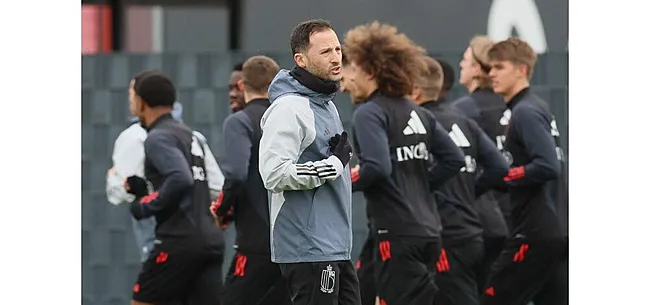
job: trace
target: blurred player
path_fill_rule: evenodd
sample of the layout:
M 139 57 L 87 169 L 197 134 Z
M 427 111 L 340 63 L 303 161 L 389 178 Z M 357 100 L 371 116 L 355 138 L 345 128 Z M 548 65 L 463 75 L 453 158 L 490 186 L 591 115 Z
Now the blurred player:
M 354 131 L 354 146 L 360 161 L 359 176 L 353 183 L 355 189 L 362 190 L 369 206 L 372 228 L 377 234 L 375 258 L 377 292 L 383 304 L 432 304 L 437 290 L 434 282 L 435 272 L 433 267 L 439 255 L 441 226 L 434 199 L 430 191 L 431 185 L 438 186 L 457 174 L 464 163 L 462 153 L 430 113 L 404 97 L 412 91 L 414 79 L 418 77 L 423 67 L 421 58 L 424 51 L 403 34 L 398 34 L 396 27 L 375 23 L 356 27 L 345 34 L 344 51 L 351 70 L 349 81 L 355 85 L 348 88 L 353 100 L 362 103 L 356 110 L 353 117 Z M 438 160 L 431 176 L 427 167 L 430 152 Z
M 126 178 L 125 189 L 137 198 L 131 205 L 131 213 L 136 220 L 154 216 L 157 221 L 155 246 L 148 260 L 144 263 L 133 290 L 132 304 L 154 304 L 182 302 L 197 304 L 220 304 L 221 266 L 223 259 L 223 235 L 213 224 L 209 210 L 210 202 L 210 190 L 207 183 L 205 162 L 206 150 L 202 142 L 190 129 L 172 118 L 171 113 L 177 90 L 169 79 L 161 73 L 152 73 L 143 77 L 130 93 L 134 103 L 135 113 L 148 134 L 144 144 L 145 154 L 144 172 L 148 181 L 134 175 Z
M 377 293 L 375 285 L 374 273 L 375 271 L 373 259 L 374 251 L 376 244 L 375 234 L 371 228 L 370 221 L 369 206 L 366 204 L 366 213 L 368 221 L 368 235 L 360 254 L 356 263 L 357 274 L 359 281 L 361 299 L 362 305 L 374 305 L 376 301 Z M 356 96 L 352 95 L 352 92 L 356 92 L 355 84 L 352 80 L 352 70 L 344 54 L 342 60 L 342 77 L 340 83 L 340 91 L 350 93 L 350 97 L 353 104 L 358 104 L 364 102 L 364 99 L 358 100 Z M 358 175 L 359 164 L 352 171 L 351 177 L 354 182 Z M 353 183 L 352 192 L 358 191 Z
M 130 203 L 134 201 L 135 197 L 126 191 L 124 185 L 124 179 L 132 175 L 136 175 L 140 177 L 144 177 L 144 162 L 145 158 L 144 145 L 147 134 L 146 130 L 141 126 L 137 117 L 130 119 L 130 125 L 120 133 L 115 141 L 112 156 L 113 166 L 108 170 L 106 178 L 106 193 L 108 201 L 115 205 Z M 154 245 L 155 235 L 155 219 L 151 218 L 143 219 L 138 221 L 131 217 L 135 239 L 142 262 L 146 261 Z M 129 86 L 129 91 L 131 91 L 149 71 L 145 71 L 134 76 L 131 80 Z M 172 115 L 175 119 L 180 120 L 182 116 L 182 107 L 176 105 L 181 105 L 175 102 L 175 106 Z M 133 102 L 129 99 L 129 110 L 132 117 L 135 111 Z
M 279 264 L 283 274 L 288 280 L 294 304 L 330 304 L 353 305 L 360 304 L 358 281 L 351 258 L 352 242 L 352 215 L 350 171 L 348 165 L 351 155 L 351 149 L 336 108 L 332 101 L 338 90 L 338 82 L 341 77 L 341 47 L 337 36 L 329 22 L 322 20 L 310 20 L 297 24 L 291 36 L 291 47 L 296 65 L 291 71 L 281 70 L 268 88 L 271 105 L 261 119 L 260 162 L 259 169 L 265 188 L 270 191 L 271 249 L 271 260 Z
M 229 85 L 229 103 L 232 113 L 239 111 L 245 107 L 244 93 L 237 84 L 242 79 L 242 75 L 243 63 L 239 63 L 234 66 L 230 76 Z
M 549 108 L 548 104 L 530 92 L 529 83 L 536 61 L 536 54 L 527 43 L 517 38 L 510 38 L 494 45 L 488 53 L 492 83 L 494 92 L 503 96 L 512 113 L 506 132 L 505 150 L 512 154 L 512 163 L 506 180 L 511 198 L 513 230 L 500 256 L 495 262 L 482 298 L 482 304 L 503 304 L 522 305 L 534 300 L 536 305 L 560 305 L 568 303 L 566 264 L 568 249 L 567 226 L 567 195 L 563 153 L 559 145 L 559 134 L 554 117 Z
M 456 176 L 448 181 L 436 191 L 438 209 L 443 226 L 442 238 L 443 246 L 440 257 L 436 266 L 437 271 L 436 282 L 440 290 L 436 296 L 435 304 L 454 305 L 479 305 L 478 290 L 476 282 L 476 274 L 482 267 L 484 247 L 482 236 L 483 229 L 475 202 L 476 194 L 499 184 L 508 171 L 508 165 L 494 144 L 475 122 L 468 118 L 457 109 L 437 100 L 442 84 L 442 68 L 436 60 L 425 56 L 426 70 L 415 84 L 415 88 L 411 97 L 416 103 L 433 113 L 436 119 L 445 129 L 453 141 L 465 153 L 465 165 Z M 480 167 L 482 172 L 477 172 Z
M 270 104 L 268 97 L 268 87 L 279 70 L 277 63 L 266 56 L 254 56 L 243 63 L 242 78 L 237 85 L 244 93 L 246 104 L 242 110 L 231 115 L 226 119 L 223 125 L 225 153 L 220 163 L 225 177 L 225 181 L 222 193 L 213 210 L 220 226 L 224 230 L 228 225 L 229 219 L 233 214 L 237 231 L 236 250 L 224 287 L 223 303 L 231 305 L 260 304 L 291 304 L 291 300 L 278 265 L 271 262 L 270 255 L 269 235 L 270 231 L 268 197 L 258 170 L 259 156 L 259 143 L 261 136 L 260 119 Z
M 439 96 L 437 101 L 443 103 L 448 102 L 447 97 L 453 86 L 456 78 L 454 71 L 450 64 L 445 61 L 440 59 L 436 59 L 440 65 L 442 69 L 443 73 L 443 82 Z
M 489 64 L 488 51 L 494 44 L 491 39 L 485 36 L 477 36 L 471 40 L 460 63 L 460 74 L 459 81 L 471 93 L 455 101 L 451 104 L 459 109 L 476 122 L 495 144 L 502 153 L 507 161 L 511 159 L 504 150 L 505 131 L 510 115 L 503 98 L 493 92 L 491 79 L 488 75 L 490 69 Z M 483 234 L 485 249 L 483 268 L 477 278 L 477 283 L 480 290 L 484 288 L 485 282 L 493 263 L 499 255 L 508 236 L 508 224 L 510 224 L 510 204 L 507 192 L 495 191 L 490 191 L 477 199 L 477 205 L 483 227 Z
M 134 98 L 130 93 L 129 110 L 132 117 L 129 127 L 122 131 L 115 142 L 112 156 L 113 166 L 108 172 L 106 178 L 106 192 L 108 201 L 115 205 L 133 202 L 136 198 L 125 190 L 124 178 L 134 175 L 144 178 L 144 166 L 145 158 L 144 143 L 148 133 L 140 124 L 139 119 L 135 114 L 135 105 Z M 140 252 L 142 262 L 146 261 L 154 246 L 156 219 L 152 217 L 139 220 L 132 219 L 133 226 L 136 243 Z M 210 150 L 204 136 L 194 130 L 194 134 L 202 140 L 206 150 L 205 160 L 209 186 L 212 198 L 215 199 L 221 190 L 224 178 L 214 157 Z M 128 86 L 131 93 L 144 77 L 154 71 L 144 71 L 134 76 Z M 182 122 L 182 105 L 175 101 L 171 116 L 177 121 Z

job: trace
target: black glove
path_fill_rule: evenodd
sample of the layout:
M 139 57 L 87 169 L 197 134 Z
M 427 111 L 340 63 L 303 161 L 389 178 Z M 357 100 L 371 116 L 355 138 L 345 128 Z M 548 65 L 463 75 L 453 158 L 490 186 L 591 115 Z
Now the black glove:
M 131 176 L 127 178 L 126 182 L 128 186 L 128 190 L 127 192 L 134 195 L 138 198 L 146 196 L 149 192 L 148 188 L 147 183 L 143 178 L 136 176 Z
M 341 134 L 337 134 L 330 138 L 330 139 L 328 143 L 329 145 L 329 152 L 333 154 L 335 148 L 339 142 Z
M 344 168 L 348 163 L 352 155 L 352 149 L 348 141 L 348 135 L 346 131 L 343 131 L 337 141 L 338 134 L 330 139 L 330 143 L 336 141 L 336 145 L 331 150 L 332 154 L 336 156 L 341 162 Z

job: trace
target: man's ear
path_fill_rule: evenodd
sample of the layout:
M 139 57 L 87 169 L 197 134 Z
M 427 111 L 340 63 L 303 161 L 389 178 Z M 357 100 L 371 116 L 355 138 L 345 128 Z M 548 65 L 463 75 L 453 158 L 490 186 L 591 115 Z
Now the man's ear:
M 525 64 L 521 64 L 517 66 L 517 69 L 525 79 L 526 78 L 528 77 L 528 68 Z
M 411 99 L 415 102 L 419 100 L 420 99 L 421 91 L 419 87 L 415 86 L 414 86 L 412 91 L 410 95 L 410 99 Z
M 237 84 L 237 87 L 240 92 L 244 92 L 245 90 L 244 82 L 243 79 L 239 79 L 241 80 L 238 80 L 236 86 Z
M 145 104 L 142 98 L 141 97 L 136 95 L 134 101 L 135 99 L 135 103 L 136 115 L 144 113 L 146 106 L 145 108 Z
M 302 53 L 298 53 L 294 54 L 294 60 L 299 67 L 304 68 L 307 66 L 307 61 L 306 63 L 305 55 Z

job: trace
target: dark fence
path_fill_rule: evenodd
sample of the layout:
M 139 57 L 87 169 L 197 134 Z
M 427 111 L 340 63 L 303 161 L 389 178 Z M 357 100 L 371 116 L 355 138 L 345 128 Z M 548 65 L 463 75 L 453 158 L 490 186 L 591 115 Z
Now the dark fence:
M 252 54 L 234 53 L 218 54 L 164 54 L 156 55 L 114 54 L 82 57 L 82 278 L 82 297 L 84 305 L 128 304 L 131 292 L 140 264 L 131 227 L 129 212 L 127 206 L 114 206 L 108 203 L 105 193 L 105 177 L 107 169 L 111 167 L 111 155 L 115 139 L 128 123 L 128 86 L 131 76 L 142 70 L 153 68 L 162 70 L 172 77 L 180 94 L 178 100 L 184 105 L 183 118 L 185 123 L 204 134 L 217 158 L 222 154 L 222 122 L 229 113 L 227 85 L 232 67 Z M 540 56 L 532 80 L 533 90 L 550 104 L 555 114 L 562 137 L 562 144 L 568 156 L 568 53 L 550 53 Z M 367 233 L 365 210 L 365 201 L 361 195 L 354 194 L 354 246 L 355 256 L 360 249 Z M 346 128 L 350 127 L 353 108 L 346 94 L 340 94 L 336 99 L 340 114 Z M 265 54 L 276 60 L 282 68 L 290 68 L 294 65 L 290 54 Z M 456 53 L 432 54 L 438 58 L 448 61 L 458 72 L 457 65 L 462 55 L 460 51 Z M 234 237 L 233 230 L 229 230 L 227 239 L 229 243 L 224 266 L 226 271 L 233 253 L 231 247 Z M 455 99 L 467 93 L 463 87 L 455 86 L 449 99 Z

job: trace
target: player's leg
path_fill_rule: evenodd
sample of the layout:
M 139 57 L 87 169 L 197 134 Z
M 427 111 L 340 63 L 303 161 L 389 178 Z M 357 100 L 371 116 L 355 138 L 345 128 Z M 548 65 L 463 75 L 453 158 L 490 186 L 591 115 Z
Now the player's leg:
M 223 256 L 219 254 L 211 254 L 213 255 L 204 256 L 203 263 L 195 274 L 195 280 L 193 285 L 186 298 L 185 304 L 190 305 L 221 305 L 222 303 L 220 299 L 222 288 L 222 272 Z
M 492 237 L 490 238 L 484 238 L 484 258 L 482 264 L 478 267 L 476 280 L 477 284 L 478 293 L 481 294 L 486 287 L 485 286 L 486 282 L 491 270 L 494 263 L 500 255 L 501 251 L 502 251 L 506 241 L 506 237 Z
M 266 294 L 258 304 L 259 305 L 291 305 L 293 304 L 289 290 L 288 283 L 284 277 L 282 276 L 278 266 L 269 261 L 269 263 L 273 264 L 277 272 L 277 276 L 273 279 L 269 280 L 269 283 L 275 283 L 269 290 Z
M 222 299 L 224 304 L 235 305 L 242 304 L 260 304 L 261 300 L 265 304 L 287 304 L 285 303 L 277 303 L 279 300 L 290 301 L 286 286 L 283 282 L 282 276 L 278 266 L 272 263 L 268 255 L 257 255 L 238 252 L 233 259 L 228 273 L 226 277 Z M 276 289 L 272 289 L 278 282 L 282 287 Z M 268 294 L 273 292 L 273 296 Z
M 167 304 L 177 302 L 183 299 L 187 294 L 194 283 L 196 275 L 196 271 L 200 269 L 201 256 L 197 255 L 192 251 L 187 251 L 188 246 L 172 242 L 165 241 L 155 246 L 148 260 L 144 262 L 136 283 L 133 288 L 132 304 Z
M 339 281 L 340 285 L 338 299 L 338 305 L 362 305 L 362 302 L 360 292 L 360 285 L 355 268 L 354 264 L 350 261 L 339 262 L 340 277 Z M 373 299 L 374 302 L 374 296 Z
M 246 270 L 249 265 L 247 256 L 243 255 L 238 252 L 236 252 L 233 257 L 223 285 L 222 301 L 226 304 L 239 304 L 245 301 L 241 299 L 247 294 L 242 289 L 238 289 L 239 284 L 247 273 L 250 274 L 250 270 Z
M 436 276 L 436 284 L 439 290 L 435 298 L 435 304 L 454 305 L 479 305 L 476 281 L 476 270 L 483 260 L 483 240 L 479 238 L 474 240 L 461 244 L 443 248 L 439 259 L 436 264 L 437 273 Z
M 374 265 L 373 258 L 373 253 L 376 243 L 372 234 L 369 233 L 356 264 L 357 274 L 359 285 L 361 299 L 362 305 L 374 305 L 376 300 L 377 293 L 375 285 Z
M 284 277 L 287 279 L 291 296 L 294 305 L 337 305 L 340 286 L 340 272 L 338 262 L 310 262 L 306 263 L 296 263 L 280 264 L 280 268 Z
M 377 291 L 381 304 L 391 305 L 395 304 L 428 305 L 433 304 L 434 297 L 438 289 L 435 283 L 435 270 L 434 266 L 440 252 L 440 242 L 416 238 L 396 237 L 390 238 L 384 234 L 377 237 L 378 245 L 376 249 L 375 260 Z
M 481 305 L 500 305 L 504 304 L 515 305 L 527 305 L 539 292 L 554 273 L 559 264 L 566 249 L 564 241 L 533 241 L 520 238 L 508 240 L 500 256 L 495 263 L 487 282 L 486 288 L 481 295 Z
M 553 273 L 540 292 L 534 297 L 534 305 L 568 305 L 568 250 L 567 253 L 561 261 L 556 269 L 555 273 Z

